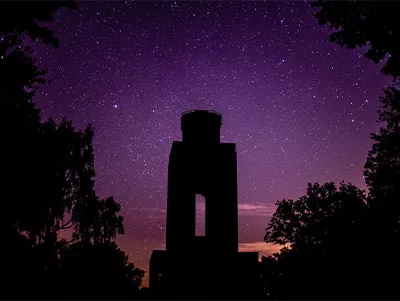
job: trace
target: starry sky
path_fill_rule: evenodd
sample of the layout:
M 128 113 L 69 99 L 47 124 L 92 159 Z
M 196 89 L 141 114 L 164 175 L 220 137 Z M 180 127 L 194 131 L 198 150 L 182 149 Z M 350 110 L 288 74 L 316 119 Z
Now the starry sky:
M 63 117 L 70 119 L 77 128 L 83 128 L 89 123 L 93 124 L 95 132 L 94 143 L 97 193 L 103 197 L 112 195 L 121 203 L 126 233 L 117 240 L 135 264 L 147 271 L 151 250 L 164 248 L 167 187 L 167 167 L 172 141 L 181 140 L 180 119 L 182 111 L 194 109 L 211 109 L 222 113 L 221 141 L 236 143 L 238 160 L 239 230 L 240 250 L 267 254 L 278 249 L 263 242 L 264 229 L 275 209 L 276 201 L 285 198 L 296 198 L 305 193 L 307 182 L 349 181 L 365 189 L 362 170 L 371 142 L 369 134 L 377 130 L 378 97 L 390 79 L 379 72 L 380 67 L 363 57 L 363 49 L 348 50 L 328 41 L 329 28 L 319 26 L 308 3 L 299 1 L 187 2 L 92 1 L 81 2 L 79 11 L 60 10 L 51 26 L 60 41 L 60 48 L 54 49 L 41 43 L 35 43 L 35 57 L 48 72 L 47 76 L 52 82 L 38 91 L 34 100 L 41 110 L 43 118 L 51 117 L 58 121 Z M 198 215 L 201 222 L 203 208 L 199 206 Z

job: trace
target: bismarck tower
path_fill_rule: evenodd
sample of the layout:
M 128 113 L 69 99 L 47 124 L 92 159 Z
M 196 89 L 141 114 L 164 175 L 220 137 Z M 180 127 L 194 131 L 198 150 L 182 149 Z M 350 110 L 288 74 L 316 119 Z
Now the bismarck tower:
M 182 141 L 174 141 L 170 155 L 168 171 L 168 189 L 166 239 L 166 250 L 154 250 L 150 260 L 150 290 L 160 293 L 158 297 L 198 299 L 249 299 L 256 298 L 258 281 L 257 272 L 258 252 L 238 252 L 238 213 L 237 190 L 237 163 L 235 143 L 220 143 L 220 130 L 223 120 L 219 113 L 212 111 L 195 110 L 183 113 L 181 120 Z M 205 236 L 195 236 L 196 218 L 196 193 L 205 197 Z

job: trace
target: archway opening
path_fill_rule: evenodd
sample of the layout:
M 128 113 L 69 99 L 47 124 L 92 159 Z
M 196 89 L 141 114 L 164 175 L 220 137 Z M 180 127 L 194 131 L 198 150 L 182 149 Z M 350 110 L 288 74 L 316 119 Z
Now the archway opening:
M 195 235 L 198 236 L 205 236 L 205 198 L 204 196 L 200 194 L 196 194 L 195 196 L 196 210 L 196 216 Z

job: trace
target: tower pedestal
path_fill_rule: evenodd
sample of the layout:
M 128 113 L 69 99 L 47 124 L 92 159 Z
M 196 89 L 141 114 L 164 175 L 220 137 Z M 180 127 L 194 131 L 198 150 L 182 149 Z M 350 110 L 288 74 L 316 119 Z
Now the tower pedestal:
M 154 250 L 151 257 L 150 264 L 150 288 L 157 294 L 153 297 L 157 299 L 187 299 L 220 300 L 257 299 L 259 295 L 258 252 L 238 252 L 232 259 L 224 258 L 220 260 L 211 260 L 203 253 L 190 253 L 177 257 L 164 250 Z

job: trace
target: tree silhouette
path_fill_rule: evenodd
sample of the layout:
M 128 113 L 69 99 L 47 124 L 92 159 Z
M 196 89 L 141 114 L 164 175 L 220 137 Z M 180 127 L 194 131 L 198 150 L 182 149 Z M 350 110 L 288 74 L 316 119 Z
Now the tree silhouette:
M 119 249 L 115 243 L 102 243 L 96 244 L 76 243 L 62 250 L 60 257 L 61 265 L 61 279 L 59 287 L 59 291 L 64 299 L 100 299 L 104 300 L 111 299 L 131 299 L 139 296 L 141 282 L 145 272 L 137 268 L 130 262 L 124 252 Z
M 33 179 L 29 176 L 33 173 L 33 166 L 34 162 L 31 157 L 38 141 L 37 139 L 41 125 L 40 120 L 39 111 L 31 101 L 31 100 L 38 86 L 46 82 L 43 77 L 44 71 L 38 68 L 30 54 L 30 49 L 23 49 L 15 48 L 8 52 L 5 43 L 0 43 L 1 58 L 0 63 L 1 81 L 0 90 L 2 110 L 0 118 L 2 127 L 7 130 L 3 132 L 3 139 L 5 155 L 2 160 L 2 164 L 3 170 L 6 176 L 4 180 L 4 194 L 3 211 L 1 222 L 1 232 L 9 234 L 17 230 L 15 226 L 21 222 L 19 209 L 31 204 L 29 196 L 33 188 L 33 182 L 26 180 Z M 18 230 L 23 231 L 23 228 Z
M 312 2 L 311 6 L 319 8 L 315 15 L 321 25 L 327 24 L 336 31 L 330 35 L 330 40 L 338 43 L 343 47 L 351 48 L 362 47 L 367 47 L 368 51 L 365 53 L 365 57 L 377 63 L 381 62 L 387 55 L 388 59 L 381 71 L 396 78 L 400 78 L 400 46 L 398 42 L 400 38 L 400 21 L 397 14 L 400 10 L 400 2 L 396 1 L 333 1 L 321 0 Z
M 27 237 L 25 226 L 28 222 L 25 216 L 21 216 L 21 212 L 28 212 L 28 207 L 35 207 L 30 197 L 33 187 L 32 177 L 34 161 L 32 158 L 41 125 L 39 111 L 30 100 L 33 96 L 38 86 L 46 82 L 43 76 L 45 72 L 39 69 L 31 56 L 31 51 L 28 47 L 22 48 L 14 47 L 20 40 L 16 35 L 0 41 L 0 91 L 1 109 L 0 122 L 3 129 L 2 142 L 3 147 L 2 166 L 3 177 L 2 194 L 2 212 L 0 220 L 0 234 L 4 245 L 2 259 L 2 270 L 5 276 L 2 284 L 4 296 L 14 291 L 29 294 L 35 289 L 34 280 L 40 278 L 41 272 L 37 265 L 36 252 L 32 247 L 31 241 Z M 23 289 L 15 290 L 19 282 Z M 32 225 L 32 229 L 38 229 L 37 225 Z
M 308 184 L 307 194 L 294 201 L 285 199 L 277 203 L 277 209 L 268 225 L 266 230 L 265 241 L 278 244 L 286 247 L 279 254 L 263 259 L 261 264 L 264 268 L 263 275 L 265 292 L 272 298 L 285 299 L 305 299 L 359 298 L 367 295 L 368 290 L 360 291 L 366 280 L 362 276 L 365 271 L 365 265 L 363 253 L 367 243 L 366 236 L 362 230 L 366 220 L 367 205 L 365 193 L 353 185 L 341 182 L 338 188 L 334 183 L 318 184 Z
M 342 247 L 336 245 L 338 240 L 350 244 L 354 243 L 353 234 L 358 231 L 358 227 L 361 221 L 362 214 L 366 209 L 366 198 L 364 192 L 351 184 L 340 183 L 339 189 L 333 182 L 321 185 L 317 183 L 314 184 L 308 183 L 307 194 L 294 201 L 285 199 L 277 203 L 277 208 L 266 230 L 265 241 L 282 245 L 289 244 L 293 250 L 317 250 L 320 252 L 338 252 Z
M 1 138 L 4 151 L 1 164 L 3 173 L 2 198 L 2 212 L 0 220 L 0 235 L 4 245 L 1 263 L 3 277 L 2 284 L 2 296 L 23 299 L 60 297 L 59 291 L 70 290 L 64 297 L 77 298 L 96 296 L 103 299 L 105 295 L 89 294 L 95 284 L 103 287 L 109 298 L 113 298 L 118 291 L 125 298 L 132 298 L 139 288 L 144 272 L 134 267 L 115 243 L 116 235 L 124 233 L 122 217 L 119 213 L 120 205 L 111 197 L 100 199 L 96 194 L 94 188 L 95 176 L 92 140 L 93 128 L 89 124 L 84 131 L 75 129 L 70 121 L 63 120 L 58 124 L 52 120 L 42 121 L 38 110 L 32 100 L 39 86 L 49 82 L 33 57 L 31 48 L 23 43 L 25 38 L 39 39 L 48 44 L 58 47 L 58 42 L 51 31 L 38 23 L 52 20 L 52 14 L 60 7 L 75 7 L 75 2 L 4 2 L 0 4 L 0 54 L 0 117 L 3 134 Z M 60 231 L 73 229 L 72 240 L 59 239 Z M 78 285 L 74 279 L 82 274 L 91 279 Z
M 275 297 L 280 294 L 276 292 L 279 292 L 283 289 L 278 286 L 283 283 L 280 281 L 280 272 L 278 268 L 278 262 L 276 258 L 279 254 L 273 254 L 275 255 L 263 256 L 259 262 L 260 272 L 260 276 L 262 284 L 262 289 L 264 296 L 261 296 L 260 299 Z
M 53 14 L 61 8 L 78 9 L 77 1 L 41 1 L 37 2 L 27 1 L 2 1 L 0 4 L 0 35 L 7 37 L 10 35 L 27 36 L 33 40 L 40 40 L 47 44 L 57 47 L 59 46 L 59 42 L 50 29 L 49 29 L 41 24 L 45 22 L 50 22 L 54 19 Z
M 385 89 L 384 96 L 380 98 L 382 105 L 382 109 L 379 113 L 379 120 L 384 126 L 380 128 L 379 133 L 371 135 L 374 142 L 372 148 L 369 152 L 364 172 L 366 182 L 370 190 L 370 196 L 369 200 L 370 206 L 373 211 L 376 222 L 375 232 L 379 232 L 379 236 L 375 233 L 375 238 L 392 247 L 387 250 L 394 254 L 398 254 L 400 245 L 399 227 L 400 217 L 400 189 L 399 185 L 400 181 L 400 90 L 394 86 Z
M 363 218 L 364 222 L 358 237 L 364 237 L 364 247 L 363 254 L 367 257 L 369 269 L 365 273 L 363 280 L 370 294 L 366 298 L 384 298 L 399 299 L 399 293 L 396 288 L 396 284 L 399 280 L 397 274 L 400 267 L 400 259 L 399 255 L 400 247 L 399 227 L 400 207 L 400 191 L 398 187 L 400 180 L 400 94 L 398 85 L 400 78 L 400 47 L 398 41 L 400 37 L 400 23 L 398 16 L 400 2 L 358 1 L 349 1 L 335 2 L 322 0 L 313 2 L 312 6 L 320 9 L 315 14 L 320 24 L 327 24 L 336 31 L 330 35 L 330 40 L 334 41 L 347 48 L 365 47 L 369 50 L 364 55 L 376 63 L 382 62 L 387 57 L 382 72 L 393 77 L 394 84 L 384 89 L 384 95 L 381 99 L 382 109 L 379 113 L 379 121 L 383 124 L 379 132 L 371 135 L 374 142 L 367 159 L 364 170 L 365 179 L 369 189 L 369 194 L 367 200 L 368 206 Z

